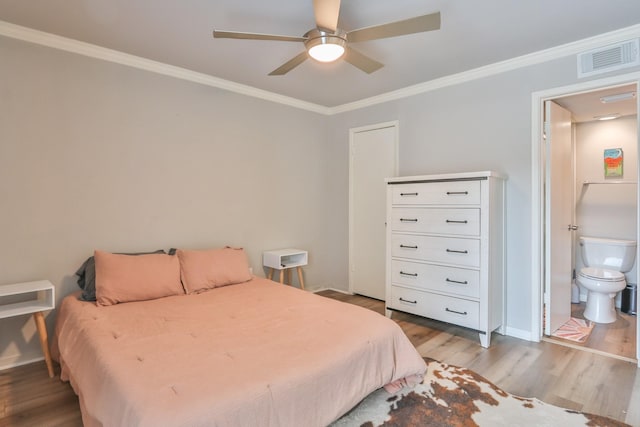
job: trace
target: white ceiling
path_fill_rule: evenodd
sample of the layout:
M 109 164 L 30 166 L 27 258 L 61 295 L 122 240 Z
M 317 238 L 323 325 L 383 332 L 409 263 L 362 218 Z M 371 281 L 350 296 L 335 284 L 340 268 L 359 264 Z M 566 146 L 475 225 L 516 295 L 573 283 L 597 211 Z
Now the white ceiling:
M 303 43 L 222 39 L 212 39 L 212 29 L 300 36 L 314 26 L 312 0 L 1 0 L 0 5 L 0 20 L 71 38 L 191 70 L 324 106 L 333 107 L 435 79 L 640 23 L 640 0 L 342 0 L 339 26 L 346 31 L 440 11 L 442 15 L 442 30 L 354 44 L 355 48 L 386 65 L 370 76 L 345 62 L 322 64 L 308 60 L 285 76 L 271 77 L 267 74 L 303 50 Z

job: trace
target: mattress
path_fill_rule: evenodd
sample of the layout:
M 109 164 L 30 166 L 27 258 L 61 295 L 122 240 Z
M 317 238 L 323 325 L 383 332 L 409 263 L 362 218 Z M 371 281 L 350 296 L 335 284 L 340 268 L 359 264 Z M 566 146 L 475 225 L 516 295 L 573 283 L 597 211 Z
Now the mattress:
M 425 374 L 425 363 L 396 323 L 375 312 L 255 277 L 250 282 L 213 289 L 199 294 L 174 296 L 104 307 L 78 300 L 77 295 L 66 296 L 58 309 L 53 351 L 62 366 L 61 379 L 69 381 L 79 397 L 84 426 L 325 426 L 341 416 L 374 390 L 403 378 Z

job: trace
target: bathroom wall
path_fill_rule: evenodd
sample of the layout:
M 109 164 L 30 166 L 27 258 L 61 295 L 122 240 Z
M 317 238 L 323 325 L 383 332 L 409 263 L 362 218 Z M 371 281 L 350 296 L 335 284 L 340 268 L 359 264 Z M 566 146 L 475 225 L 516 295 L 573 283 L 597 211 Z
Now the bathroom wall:
M 575 124 L 576 146 L 575 150 L 576 162 L 576 223 L 580 227 L 575 240 L 580 236 L 588 236 L 635 240 L 637 233 L 637 176 L 638 172 L 637 131 L 637 116 L 629 116 L 609 121 L 596 121 Z M 609 148 L 623 148 L 623 177 L 604 178 L 604 150 Z M 631 181 L 635 184 L 595 184 L 583 185 L 585 181 L 607 182 L 614 181 Z M 576 240 L 576 269 L 583 267 L 580 248 Z M 627 282 L 636 283 L 636 265 L 627 275 Z M 586 292 L 581 289 L 581 298 L 586 298 Z

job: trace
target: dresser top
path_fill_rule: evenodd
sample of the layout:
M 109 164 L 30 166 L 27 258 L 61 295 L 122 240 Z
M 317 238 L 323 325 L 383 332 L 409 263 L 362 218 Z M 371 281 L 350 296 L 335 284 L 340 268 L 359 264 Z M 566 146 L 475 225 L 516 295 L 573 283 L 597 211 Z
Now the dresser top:
M 464 180 L 493 178 L 505 180 L 506 176 L 494 171 L 481 171 L 477 172 L 472 172 L 454 173 L 440 174 L 424 175 L 408 176 L 394 177 L 385 179 L 386 183 L 420 182 L 451 180 Z

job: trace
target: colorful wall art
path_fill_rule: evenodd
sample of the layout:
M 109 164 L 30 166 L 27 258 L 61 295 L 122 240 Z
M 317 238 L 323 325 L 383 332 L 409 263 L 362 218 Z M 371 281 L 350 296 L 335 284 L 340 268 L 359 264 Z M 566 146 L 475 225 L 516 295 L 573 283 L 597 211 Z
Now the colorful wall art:
M 613 149 L 604 149 L 604 167 L 605 177 L 623 177 L 623 153 L 621 148 L 615 148 Z

